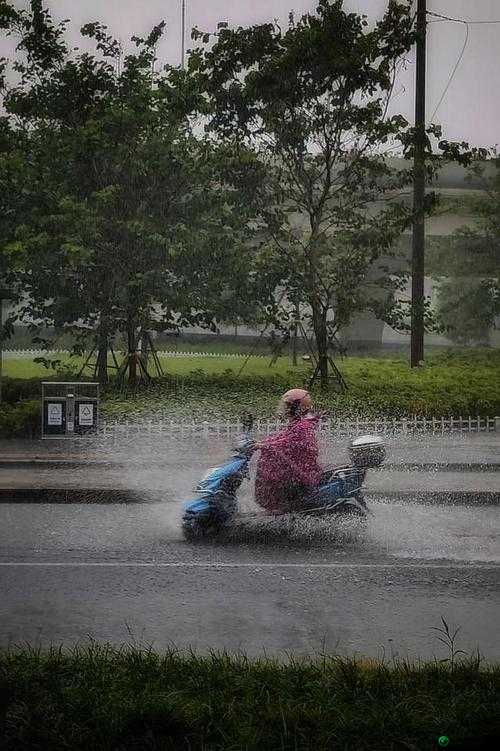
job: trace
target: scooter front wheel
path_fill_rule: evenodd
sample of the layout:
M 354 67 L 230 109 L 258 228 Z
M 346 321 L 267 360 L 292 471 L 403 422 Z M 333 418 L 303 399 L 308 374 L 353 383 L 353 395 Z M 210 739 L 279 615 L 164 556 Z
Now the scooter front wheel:
M 182 529 L 185 539 L 189 541 L 207 540 L 216 537 L 220 531 L 220 525 L 209 519 L 205 519 L 192 515 L 186 515 L 182 521 Z

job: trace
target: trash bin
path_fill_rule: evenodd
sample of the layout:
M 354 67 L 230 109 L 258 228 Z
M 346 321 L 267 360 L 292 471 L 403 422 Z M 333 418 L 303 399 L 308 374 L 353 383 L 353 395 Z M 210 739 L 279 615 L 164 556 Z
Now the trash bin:
M 43 401 L 43 434 L 53 436 L 61 436 L 66 434 L 66 399 L 61 399 L 51 398 Z
M 89 382 L 42 382 L 42 438 L 68 438 L 84 435 L 95 432 L 98 428 L 99 384 Z
M 96 430 L 97 424 L 97 399 L 84 398 L 84 399 L 75 399 L 75 433 L 82 435 Z

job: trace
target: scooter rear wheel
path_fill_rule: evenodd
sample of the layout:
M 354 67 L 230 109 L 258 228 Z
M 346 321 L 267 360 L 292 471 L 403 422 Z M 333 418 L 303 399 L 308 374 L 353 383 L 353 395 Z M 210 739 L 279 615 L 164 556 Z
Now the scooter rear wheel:
M 347 503 L 343 513 L 348 516 L 365 519 L 366 517 L 366 512 L 362 509 L 358 507 L 351 505 Z

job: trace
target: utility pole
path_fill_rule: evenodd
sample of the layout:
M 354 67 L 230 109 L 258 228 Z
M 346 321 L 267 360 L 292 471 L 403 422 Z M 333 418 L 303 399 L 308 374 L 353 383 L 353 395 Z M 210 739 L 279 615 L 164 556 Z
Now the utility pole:
M 11 299 L 13 295 L 12 295 L 8 289 L 0 286 L 0 404 L 2 401 L 2 388 L 3 366 L 3 301 Z
M 2 393 L 3 359 L 3 295 L 1 287 L 0 290 L 0 405 L 2 401 Z
M 185 13 L 186 11 L 185 0 L 182 0 L 181 23 L 181 69 L 185 70 L 184 69 L 185 65 Z
M 425 191 L 425 105 L 426 83 L 426 36 L 427 16 L 426 0 L 417 0 L 417 9 L 416 28 L 417 32 L 416 53 L 415 110 L 414 180 L 413 203 L 414 218 L 413 223 L 412 252 L 411 341 L 411 367 L 417 367 L 424 357 L 424 286 L 425 264 L 425 228 L 424 213 Z

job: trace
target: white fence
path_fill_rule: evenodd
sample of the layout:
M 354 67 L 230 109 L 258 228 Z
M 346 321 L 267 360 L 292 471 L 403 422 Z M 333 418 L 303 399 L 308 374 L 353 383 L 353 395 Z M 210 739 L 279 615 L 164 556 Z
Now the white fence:
M 240 359 L 248 357 L 249 353 L 233 353 L 201 352 L 158 350 L 157 353 L 159 357 L 177 357 L 182 358 L 195 357 L 218 358 L 232 358 Z M 45 357 L 56 355 L 70 355 L 70 350 L 45 350 L 25 349 L 23 350 L 5 350 L 2 355 L 6 358 L 31 358 L 44 356 Z M 260 354 L 252 354 L 251 357 L 270 357 L 270 355 Z M 114 351 L 118 355 L 123 355 L 124 353 L 120 351 Z
M 21 358 L 46 357 L 54 355 L 69 354 L 69 350 L 49 350 L 24 349 L 22 350 L 3 350 L 3 358 Z
M 323 419 L 319 426 L 319 432 L 324 435 L 349 436 L 369 433 L 410 435 L 415 434 L 426 434 L 441 435 L 451 433 L 474 433 L 500 431 L 500 417 L 481 417 L 452 418 L 448 417 L 436 418 L 417 417 L 402 419 L 381 418 L 368 420 L 360 418 L 346 419 Z M 159 434 L 167 434 L 179 437 L 189 437 L 194 435 L 224 437 L 244 433 L 242 422 L 238 420 L 222 420 L 198 422 L 186 419 L 170 419 L 165 416 L 153 419 L 133 420 L 106 420 L 101 424 L 100 431 L 102 435 Z M 253 432 L 258 435 L 266 435 L 279 429 L 281 425 L 280 421 L 257 419 L 254 424 Z

